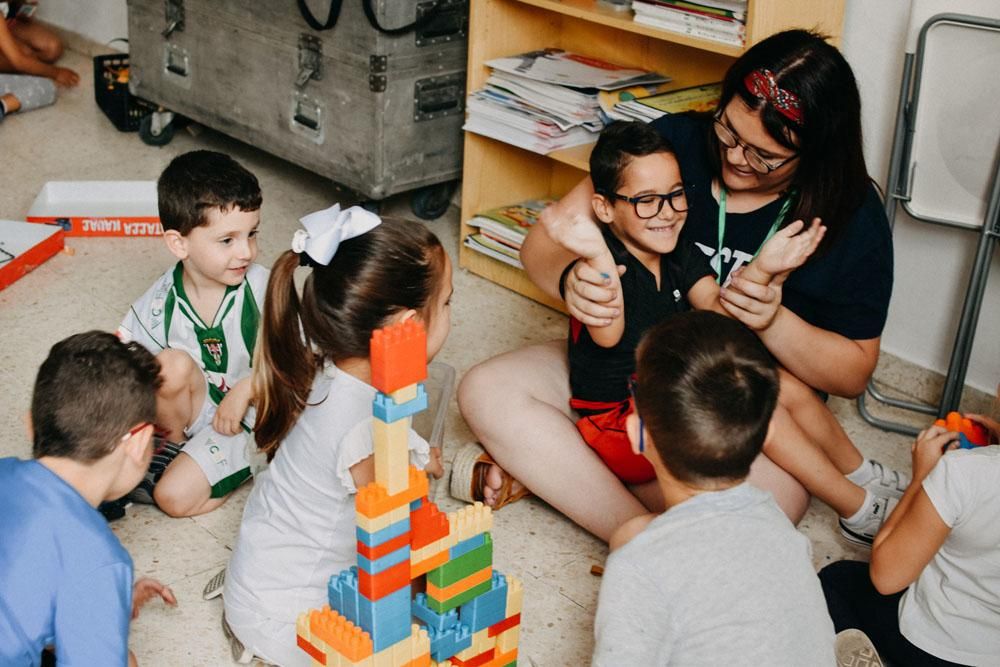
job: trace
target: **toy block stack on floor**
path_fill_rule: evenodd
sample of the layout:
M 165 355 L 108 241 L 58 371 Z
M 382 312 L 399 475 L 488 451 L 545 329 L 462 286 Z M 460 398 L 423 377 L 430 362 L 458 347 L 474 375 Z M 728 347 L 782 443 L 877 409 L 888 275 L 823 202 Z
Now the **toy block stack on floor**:
M 445 515 L 428 498 L 427 474 L 409 465 L 408 441 L 412 415 L 427 408 L 427 395 L 421 382 L 427 378 L 426 333 L 421 324 L 411 319 L 374 332 L 371 342 L 372 383 L 377 390 L 373 405 L 375 481 L 359 490 L 356 498 L 357 566 L 331 576 L 328 588 L 329 605 L 301 614 L 297 622 L 297 644 L 313 658 L 313 664 L 334 667 L 506 667 L 516 665 L 523 591 L 520 581 L 493 571 L 492 515 L 490 508 L 479 503 Z

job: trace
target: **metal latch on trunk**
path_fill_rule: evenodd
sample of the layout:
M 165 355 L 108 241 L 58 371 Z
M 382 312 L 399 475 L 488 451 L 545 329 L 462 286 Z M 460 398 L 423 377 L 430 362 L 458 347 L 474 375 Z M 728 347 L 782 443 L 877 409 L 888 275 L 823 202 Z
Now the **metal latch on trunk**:
M 318 37 L 303 33 L 299 36 L 298 51 L 298 73 L 295 83 L 296 88 L 302 88 L 310 79 L 317 80 L 322 80 L 322 42 Z
M 165 0 L 164 6 L 166 27 L 161 33 L 164 38 L 169 37 L 174 31 L 183 31 L 185 26 L 185 13 L 183 0 Z

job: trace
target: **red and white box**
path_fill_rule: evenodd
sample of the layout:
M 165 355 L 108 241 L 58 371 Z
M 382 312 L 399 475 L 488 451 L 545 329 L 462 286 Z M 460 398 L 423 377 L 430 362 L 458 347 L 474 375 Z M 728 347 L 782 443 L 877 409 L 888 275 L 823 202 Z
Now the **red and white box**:
M 156 185 L 155 181 L 50 181 L 45 184 L 33 203 L 26 218 L 29 222 L 59 224 L 68 236 L 99 237 L 134 237 L 161 236 L 162 232 L 158 211 Z
M 0 220 L 0 290 L 5 288 L 62 250 L 64 246 L 65 233 L 60 226 L 31 224 L 22 221 Z

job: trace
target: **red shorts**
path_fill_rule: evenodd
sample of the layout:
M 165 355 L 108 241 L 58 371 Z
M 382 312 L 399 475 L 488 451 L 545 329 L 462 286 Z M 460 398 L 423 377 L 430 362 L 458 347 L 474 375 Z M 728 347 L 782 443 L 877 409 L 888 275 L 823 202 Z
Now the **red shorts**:
M 605 410 L 598 413 L 583 417 L 576 422 L 576 426 L 585 441 L 600 457 L 614 474 L 626 484 L 636 484 L 648 482 L 655 478 L 655 473 L 649 461 L 643 456 L 633 452 L 626 430 L 626 419 L 632 411 L 631 401 L 627 400 L 620 403 L 605 403 L 572 399 L 569 405 L 575 410 Z

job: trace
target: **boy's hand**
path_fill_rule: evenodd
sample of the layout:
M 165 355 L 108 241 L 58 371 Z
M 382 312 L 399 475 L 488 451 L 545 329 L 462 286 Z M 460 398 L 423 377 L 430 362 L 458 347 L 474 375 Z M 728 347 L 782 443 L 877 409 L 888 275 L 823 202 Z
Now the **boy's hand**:
M 142 607 L 151 599 L 157 596 L 170 606 L 177 606 L 177 601 L 172 591 L 169 587 L 154 579 L 144 577 L 137 580 L 134 585 L 133 590 L 133 597 L 131 619 L 137 618 Z
M 730 273 L 726 285 L 721 288 L 719 297 L 722 307 L 732 316 L 754 331 L 764 331 L 772 324 L 780 308 L 782 299 L 782 287 L 780 281 L 773 281 L 768 285 L 761 285 L 743 276 L 743 266 Z
M 609 326 L 614 319 L 620 315 L 620 309 L 616 304 L 619 291 L 617 282 L 605 272 L 595 269 L 587 260 L 577 260 L 567 274 L 564 287 L 564 300 L 570 314 L 586 326 L 591 327 Z M 616 268 L 619 278 L 625 273 L 626 267 L 619 264 Z
M 964 416 L 974 422 L 979 424 L 987 430 L 989 434 L 989 443 L 995 443 L 1000 441 L 1000 423 L 989 417 L 983 415 L 970 413 Z
M 772 277 L 787 273 L 801 266 L 817 248 L 826 231 L 819 218 L 814 218 L 810 227 L 803 232 L 804 223 L 799 219 L 779 231 L 763 246 L 753 263 L 757 269 Z
M 250 378 L 244 378 L 235 385 L 226 395 L 220 403 L 213 419 L 213 428 L 219 433 L 225 435 L 236 435 L 242 430 L 241 421 L 248 410 L 251 398 L 251 387 Z
M 62 67 L 55 67 L 54 72 L 51 78 L 59 85 L 65 87 L 75 87 L 79 82 L 79 75 L 74 71 L 70 69 Z
M 928 475 L 946 451 L 957 447 L 959 434 L 938 426 L 932 426 L 920 433 L 911 447 L 913 481 L 919 483 Z
M 567 250 L 585 259 L 594 259 L 609 251 L 600 230 L 595 222 L 588 216 L 578 214 L 571 216 L 566 216 L 559 218 L 554 217 L 547 222 L 545 229 L 552 240 Z

